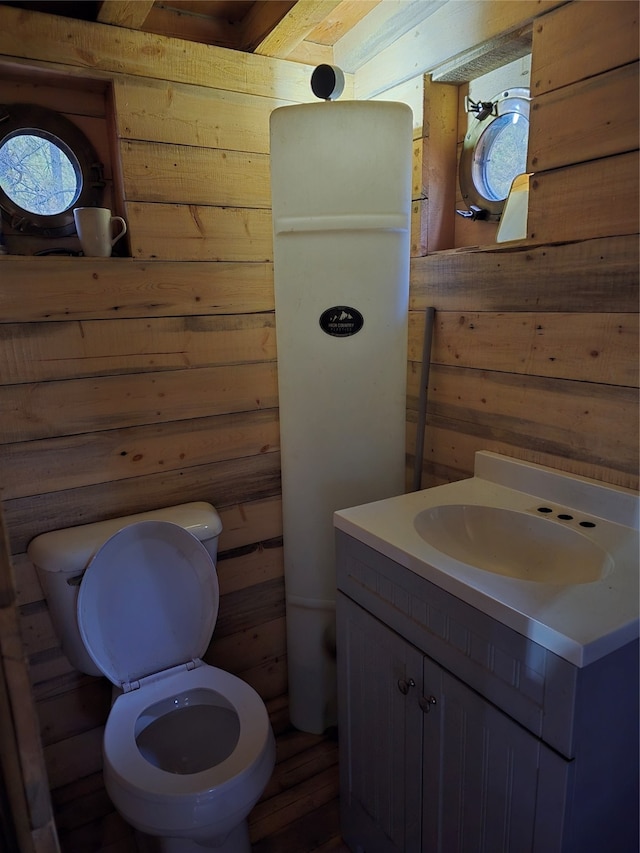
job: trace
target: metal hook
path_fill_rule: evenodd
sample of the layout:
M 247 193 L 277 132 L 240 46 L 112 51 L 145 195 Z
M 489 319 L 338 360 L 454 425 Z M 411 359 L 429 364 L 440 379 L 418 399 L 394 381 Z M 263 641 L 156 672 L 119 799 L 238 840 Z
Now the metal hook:
M 483 121 L 490 116 L 497 117 L 497 102 L 485 101 L 476 102 L 467 95 L 465 98 L 465 111 L 468 113 L 475 113 L 478 121 Z

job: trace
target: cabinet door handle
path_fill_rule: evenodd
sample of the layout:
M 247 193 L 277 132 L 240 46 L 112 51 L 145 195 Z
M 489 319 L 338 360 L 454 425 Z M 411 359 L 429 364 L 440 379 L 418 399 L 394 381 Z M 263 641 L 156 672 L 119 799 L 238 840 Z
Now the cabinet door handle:
M 409 678 L 408 681 L 404 679 L 399 679 L 397 683 L 398 688 L 402 694 L 407 695 L 410 688 L 415 686 L 415 681 L 411 678 Z
M 419 705 L 424 713 L 430 713 L 431 707 L 436 705 L 437 701 L 435 696 L 432 695 L 428 697 L 421 696 L 419 700 Z

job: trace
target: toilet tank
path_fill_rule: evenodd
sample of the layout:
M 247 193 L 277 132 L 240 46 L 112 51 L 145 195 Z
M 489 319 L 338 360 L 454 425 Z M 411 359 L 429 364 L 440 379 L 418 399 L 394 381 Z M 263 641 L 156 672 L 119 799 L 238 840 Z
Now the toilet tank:
M 205 502 L 193 502 L 156 510 L 44 533 L 33 539 L 27 549 L 28 556 L 35 567 L 46 598 L 53 624 L 65 654 L 76 669 L 90 675 L 102 675 L 85 650 L 77 622 L 77 598 L 84 571 L 97 550 L 112 536 L 123 528 L 137 522 L 153 520 L 171 522 L 184 528 L 201 541 L 215 564 L 217 554 L 218 538 L 222 530 L 221 519 L 213 506 Z

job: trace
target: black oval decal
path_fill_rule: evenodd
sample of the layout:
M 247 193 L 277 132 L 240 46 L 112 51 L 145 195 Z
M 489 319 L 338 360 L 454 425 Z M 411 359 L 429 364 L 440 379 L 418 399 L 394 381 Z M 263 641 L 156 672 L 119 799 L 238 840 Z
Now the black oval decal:
M 364 322 L 363 316 L 358 310 L 348 306 L 334 306 L 325 310 L 320 317 L 319 323 L 323 331 L 329 335 L 337 337 L 347 337 L 355 334 L 362 329 Z

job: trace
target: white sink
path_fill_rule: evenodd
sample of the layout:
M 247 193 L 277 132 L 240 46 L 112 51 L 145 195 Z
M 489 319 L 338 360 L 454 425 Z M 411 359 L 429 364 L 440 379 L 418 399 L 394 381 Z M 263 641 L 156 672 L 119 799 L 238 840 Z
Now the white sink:
M 542 515 L 515 511 L 502 507 L 459 504 L 433 506 L 418 513 L 414 521 L 415 528 L 422 538 L 440 552 L 464 563 L 486 571 L 523 580 L 555 584 L 577 584 L 590 583 L 605 577 L 613 567 L 613 561 L 609 553 L 569 524 L 575 521 L 571 516 L 564 522 Z
M 475 457 L 475 474 L 471 478 L 336 512 L 334 518 L 335 527 L 581 668 L 639 637 L 639 496 L 630 490 L 482 450 Z

